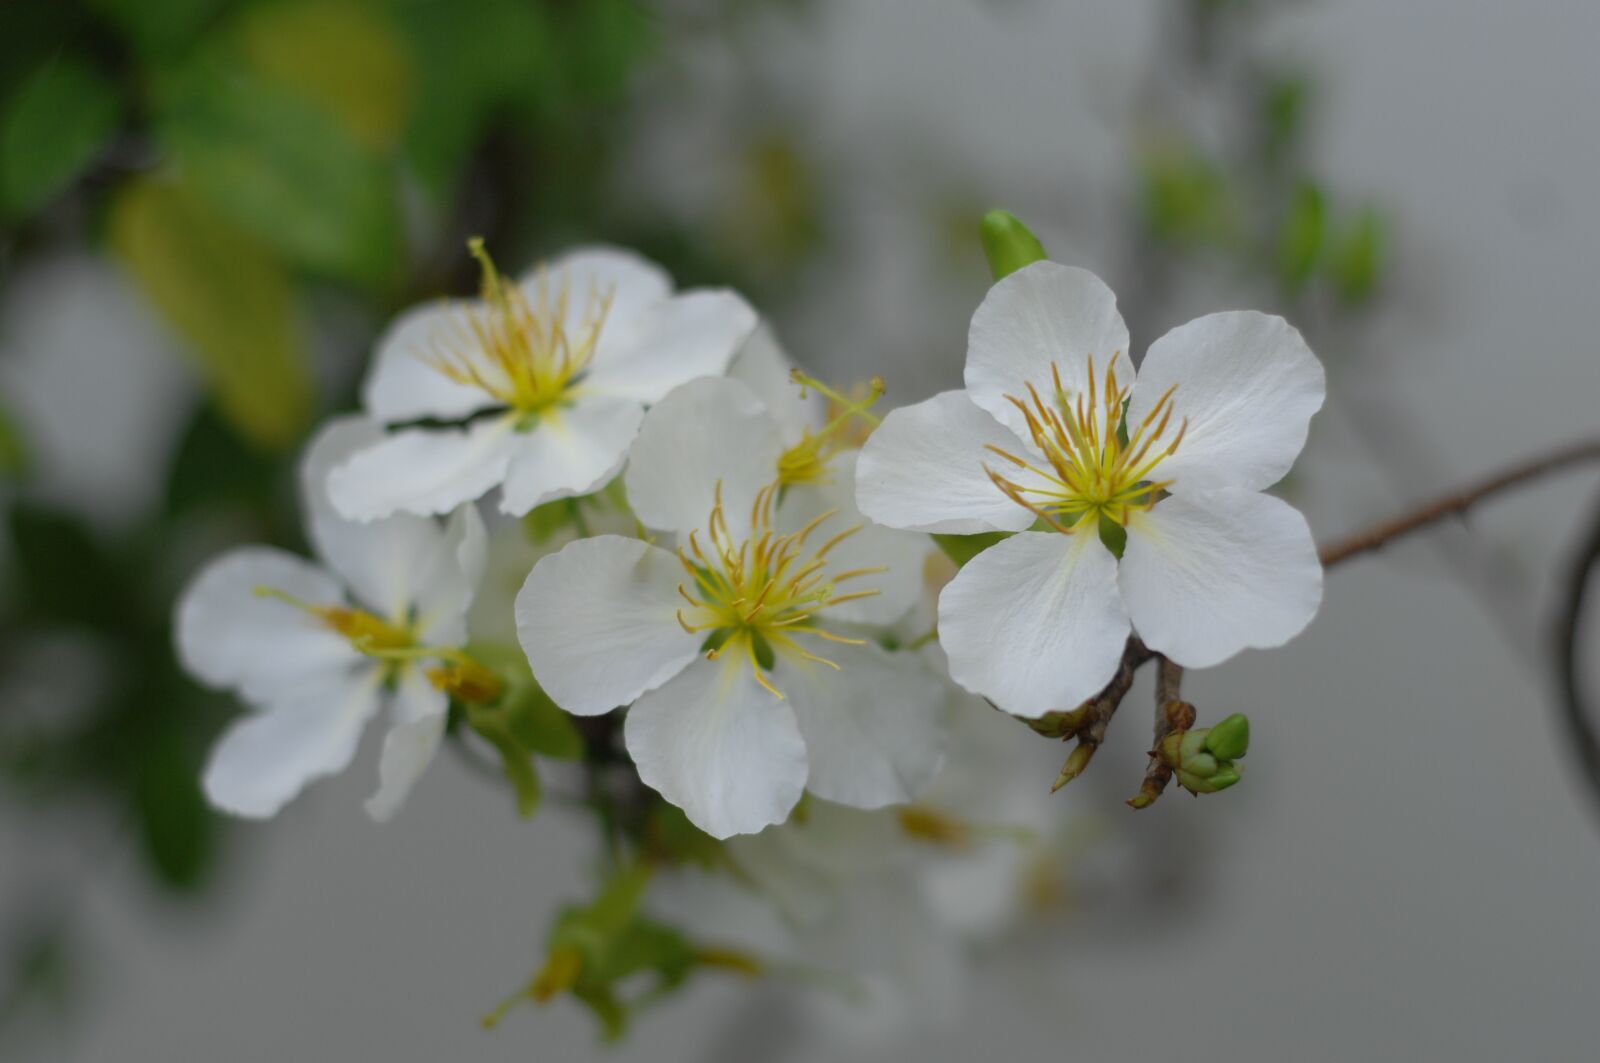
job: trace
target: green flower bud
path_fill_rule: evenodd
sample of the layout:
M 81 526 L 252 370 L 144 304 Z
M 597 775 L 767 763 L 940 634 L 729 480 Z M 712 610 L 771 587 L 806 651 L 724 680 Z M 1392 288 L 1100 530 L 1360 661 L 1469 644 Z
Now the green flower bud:
M 1217 773 L 1219 769 L 1218 761 L 1209 753 L 1200 753 L 1193 757 L 1185 758 L 1179 769 L 1182 773 L 1204 779 L 1208 779 Z
M 1231 761 L 1243 756 L 1247 752 L 1249 743 L 1249 722 L 1246 715 L 1235 713 L 1211 727 L 1205 741 L 1205 749 L 1215 756 L 1218 760 Z
M 1047 255 L 1041 243 L 1015 216 L 1004 210 L 996 209 L 986 213 L 981 222 L 981 240 L 993 277 L 997 281 L 1029 264 L 1045 259 Z

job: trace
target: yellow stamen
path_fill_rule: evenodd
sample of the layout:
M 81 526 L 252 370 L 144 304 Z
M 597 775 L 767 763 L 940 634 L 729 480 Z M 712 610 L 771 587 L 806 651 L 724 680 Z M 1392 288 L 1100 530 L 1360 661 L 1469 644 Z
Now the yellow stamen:
M 808 428 L 803 431 L 801 440 L 783 452 L 778 462 L 778 486 L 831 482 L 830 468 L 832 459 L 841 450 L 860 446 L 880 420 L 869 411 L 883 394 L 884 386 L 882 378 L 874 377 L 865 385 L 854 389 L 848 394 L 827 386 L 796 368 L 790 378 L 802 387 L 802 396 L 807 388 L 815 390 L 828 400 L 828 421 L 815 433 Z

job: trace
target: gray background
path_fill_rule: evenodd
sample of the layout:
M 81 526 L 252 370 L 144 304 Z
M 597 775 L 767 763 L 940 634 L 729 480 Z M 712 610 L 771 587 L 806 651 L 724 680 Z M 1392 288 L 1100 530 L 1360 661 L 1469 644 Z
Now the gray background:
M 981 964 L 964 1015 L 895 1043 L 842 1042 L 805 1029 L 778 994 L 708 979 L 637 1026 L 614 1060 L 1147 1058 L 1185 1044 L 1185 1059 L 1586 1058 L 1593 1055 L 1600 927 L 1600 837 L 1556 743 L 1537 624 L 1594 479 L 1580 474 L 1483 509 L 1465 564 L 1491 563 L 1508 587 L 1491 609 L 1453 577 L 1437 544 L 1411 544 L 1336 572 L 1318 621 L 1287 650 L 1248 654 L 1189 683 L 1204 711 L 1249 710 L 1257 726 L 1246 785 L 1214 801 L 1173 798 L 1140 816 L 1115 804 L 1137 773 L 1144 721 L 1125 721 L 1092 771 L 1107 782 L 1063 792 L 1060 805 L 1157 844 L 1176 835 L 1207 855 L 1183 912 L 1100 918 L 1091 904 L 1046 937 Z M 1263 48 L 1308 60 L 1325 80 L 1317 158 L 1342 187 L 1386 201 L 1400 220 L 1395 300 L 1358 356 L 1333 357 L 1329 408 L 1318 418 L 1295 490 L 1319 536 L 1330 537 L 1481 469 L 1597 427 L 1596 280 L 1600 275 L 1598 7 L 1588 1 L 1326 0 L 1277 18 Z M 581 890 L 584 832 L 556 815 L 518 823 L 501 793 L 445 757 L 392 826 L 373 827 L 359 807 L 374 778 L 370 747 L 354 770 L 297 801 L 271 829 L 255 828 L 203 911 L 167 909 L 140 885 L 129 852 L 92 844 L 82 905 L 97 964 L 84 1025 L 45 1042 L 46 1057 L 89 1061 L 414 1059 L 573 1060 L 599 1057 L 589 1018 L 564 1000 L 483 1034 L 474 1017 L 527 976 L 551 905 Z M 1055 257 L 1114 273 L 1108 219 L 1127 190 L 1126 120 L 1156 27 L 1157 5 L 879 0 L 828 5 L 814 31 L 777 30 L 760 45 L 815 139 L 836 161 L 860 238 L 810 281 L 787 331 L 799 356 L 836 375 L 882 368 L 898 402 L 957 383 L 965 318 L 982 291 L 981 276 L 927 277 L 916 160 L 934 156 L 975 196 L 1037 219 Z M 698 172 L 641 136 L 639 183 L 678 209 L 693 210 Z M 0 813 L 0 858 L 7 875 L 52 857 L 51 826 Z M 1245 299 L 1221 282 L 1193 313 Z

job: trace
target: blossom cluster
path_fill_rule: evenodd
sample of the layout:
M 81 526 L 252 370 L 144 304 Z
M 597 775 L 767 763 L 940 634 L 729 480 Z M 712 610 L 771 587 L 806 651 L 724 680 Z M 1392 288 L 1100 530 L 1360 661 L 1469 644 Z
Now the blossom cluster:
M 550 753 L 509 706 L 546 705 L 589 763 L 621 762 L 638 792 L 683 816 L 707 845 L 727 840 L 712 867 L 684 861 L 652 901 L 685 926 L 713 908 L 725 933 L 754 890 L 749 948 L 780 953 L 807 945 L 804 878 L 850 879 L 834 896 L 865 896 L 868 879 L 894 892 L 896 838 L 957 850 L 1015 814 L 993 804 L 1017 785 L 1016 765 L 980 736 L 1006 714 L 1031 720 L 1076 709 L 1112 680 L 1130 637 L 1181 666 L 1203 667 L 1293 638 L 1319 607 L 1322 573 L 1305 519 L 1267 490 L 1290 470 L 1324 395 L 1321 365 L 1284 320 L 1252 311 L 1210 314 L 1153 343 L 1136 370 L 1113 293 L 1090 272 L 1041 260 L 999 279 L 972 317 L 963 387 L 878 416 L 882 382 L 832 388 L 798 371 L 753 307 L 731 290 L 675 291 L 666 272 L 627 250 L 578 248 L 510 280 L 474 242 L 484 275 L 480 298 L 427 304 L 402 315 L 379 340 L 358 414 L 336 419 L 317 434 L 302 460 L 301 496 L 315 562 L 264 546 L 234 550 L 201 569 L 177 606 L 177 651 L 198 681 L 234 691 L 251 708 L 215 745 L 203 781 L 213 804 L 243 817 L 271 817 L 313 780 L 347 768 L 368 721 L 386 715 L 372 816 L 393 816 L 450 733 L 474 730 L 505 753 L 511 781 L 517 750 Z M 950 882 L 977 881 L 992 899 L 1015 856 L 975 873 L 915 862 L 931 910 Z M 942 549 L 963 539 L 959 569 Z M 550 978 L 578 984 L 567 962 Z

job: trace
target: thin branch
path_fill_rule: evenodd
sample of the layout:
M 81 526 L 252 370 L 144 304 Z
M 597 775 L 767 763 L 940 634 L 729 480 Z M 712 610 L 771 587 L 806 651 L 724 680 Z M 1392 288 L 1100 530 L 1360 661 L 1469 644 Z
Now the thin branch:
M 1129 636 L 1119 666 L 1113 678 L 1098 695 L 1074 713 L 1079 714 L 1077 725 L 1069 736 L 1076 738 L 1077 743 L 1051 788 L 1052 793 L 1059 790 L 1084 770 L 1103 741 L 1110 721 L 1132 686 L 1135 672 L 1154 655 L 1137 636 Z
M 1378 550 L 1392 541 L 1444 519 L 1462 514 L 1479 501 L 1504 490 L 1571 466 L 1600 459 L 1600 439 L 1590 439 L 1537 457 L 1493 475 L 1475 484 L 1432 501 L 1408 513 L 1379 524 L 1321 548 L 1318 555 L 1324 567 L 1330 567 L 1362 554 Z
M 1175 732 L 1192 728 L 1196 720 L 1196 712 L 1192 705 L 1182 700 L 1181 691 L 1183 667 L 1164 657 L 1158 657 L 1159 665 L 1156 682 L 1154 739 L 1149 754 L 1149 760 L 1139 793 L 1126 802 L 1135 809 L 1146 808 L 1161 796 L 1173 775 L 1173 769 L 1164 762 L 1159 752 L 1163 741 Z
M 1588 532 L 1572 562 L 1569 575 L 1563 582 L 1566 595 L 1558 615 L 1554 651 L 1559 690 L 1559 711 L 1570 749 L 1577 759 L 1583 782 L 1596 807 L 1600 812 L 1600 743 L 1581 674 L 1580 651 L 1585 598 L 1600 563 L 1600 505 L 1591 518 Z

